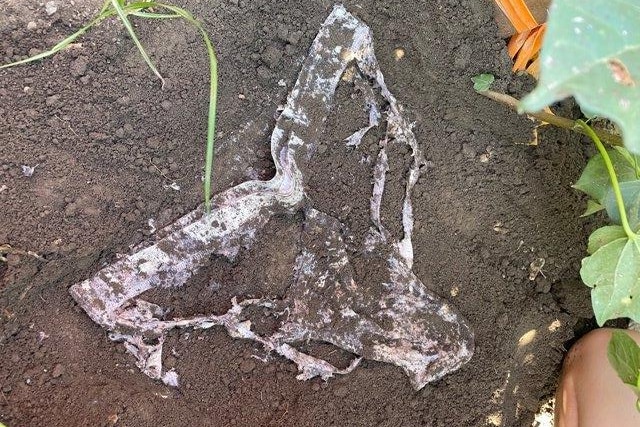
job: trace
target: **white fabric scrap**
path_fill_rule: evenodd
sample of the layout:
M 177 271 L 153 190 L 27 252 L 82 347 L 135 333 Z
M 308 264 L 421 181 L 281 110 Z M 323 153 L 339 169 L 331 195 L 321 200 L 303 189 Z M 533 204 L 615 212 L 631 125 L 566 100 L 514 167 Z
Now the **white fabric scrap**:
M 174 328 L 197 328 L 224 327 L 232 337 L 252 340 L 262 345 L 268 353 L 275 353 L 296 363 L 300 372 L 297 378 L 304 380 L 318 376 L 324 379 L 351 372 L 363 358 L 390 363 L 403 368 L 415 390 L 457 369 L 471 358 L 473 351 L 473 335 L 465 320 L 451 306 L 427 289 L 411 270 L 413 218 L 411 195 L 425 161 L 409 123 L 402 117 L 401 108 L 387 87 L 374 54 L 371 29 L 340 6 L 335 6 L 320 30 L 271 135 L 271 151 L 277 172 L 270 181 L 248 181 L 215 195 L 211 212 L 205 216 L 200 208 L 186 215 L 170 226 L 156 232 L 156 243 L 135 248 L 131 254 L 100 270 L 94 277 L 72 286 L 70 293 L 94 321 L 109 331 L 111 339 L 123 342 L 128 352 L 134 355 L 142 372 L 169 385 L 178 386 L 178 375 L 174 370 L 162 371 L 162 348 L 167 333 Z M 368 130 L 386 120 L 386 131 L 374 169 L 374 182 L 370 210 L 371 227 L 361 252 L 380 267 L 384 273 L 380 283 L 357 283 L 344 240 L 344 226 L 339 220 L 314 208 L 305 191 L 307 167 L 323 137 L 324 125 L 334 102 L 335 91 L 346 69 L 354 64 L 369 90 L 364 90 L 370 124 L 346 140 L 356 147 Z M 284 298 L 232 300 L 232 308 L 226 313 L 167 319 L 168 309 L 142 299 L 144 293 L 151 289 L 168 288 L 177 293 L 213 254 L 222 255 L 232 259 L 241 249 L 250 247 L 257 233 L 276 214 L 294 215 L 301 212 L 304 217 L 301 250 L 296 261 L 294 279 Z M 388 163 L 386 150 L 391 143 L 409 145 L 413 156 L 402 208 L 403 238 L 397 243 L 381 222 L 380 212 Z M 357 356 L 346 369 L 338 369 L 327 361 L 301 352 L 294 345 L 308 341 L 328 342 Z M 282 320 L 276 332 L 268 337 L 255 332 L 245 311 L 249 307 L 261 307 Z M 384 110 L 374 95 L 374 89 L 385 102 Z

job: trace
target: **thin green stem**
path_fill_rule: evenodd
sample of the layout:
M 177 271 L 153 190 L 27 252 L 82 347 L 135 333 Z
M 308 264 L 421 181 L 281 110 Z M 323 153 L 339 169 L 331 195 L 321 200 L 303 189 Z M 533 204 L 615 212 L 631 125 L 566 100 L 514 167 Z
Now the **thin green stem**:
M 127 7 L 123 1 L 122 5 L 119 0 L 111 0 L 111 3 L 124 27 L 125 27 L 144 60 L 153 73 L 159 78 L 164 88 L 165 82 L 163 77 L 157 69 L 155 65 L 145 50 L 142 44 L 139 40 L 134 30 L 132 25 L 127 16 L 128 12 L 126 9 Z M 149 6 L 145 6 L 145 1 L 140 3 L 134 4 L 133 9 L 138 10 L 145 7 L 151 7 Z
M 628 221 L 625 207 L 619 183 L 612 163 L 607 151 L 598 136 L 591 127 L 581 120 L 577 120 L 576 125 L 582 128 L 586 134 L 588 136 L 592 139 L 603 159 L 609 175 L 615 196 L 618 209 L 619 209 L 622 226 L 629 239 L 633 239 L 637 236 L 631 228 Z
M 48 50 L 25 59 L 6 64 L 0 66 L 0 69 L 8 68 L 36 61 L 51 56 L 67 47 L 83 34 L 84 34 L 93 27 L 99 24 L 107 18 L 115 14 L 115 11 L 107 10 L 103 10 L 87 24 L 71 35 L 67 37 Z
M 217 111 L 217 94 L 218 76 L 216 55 L 211 42 L 208 36 L 204 30 L 200 28 L 208 50 L 210 53 L 210 97 L 208 113 L 208 118 L 207 141 L 205 160 L 205 180 L 204 184 L 205 202 L 205 211 L 209 214 L 211 207 L 212 177 L 212 173 L 214 157 L 214 146 Z
M 205 155 L 204 188 L 205 212 L 209 213 L 211 209 L 212 179 L 212 174 L 215 149 L 214 143 L 215 139 L 217 108 L 218 86 L 218 66 L 216 53 L 212 43 L 202 24 L 187 11 L 181 8 L 172 5 L 161 3 L 157 3 L 158 6 L 168 10 L 179 15 L 194 26 L 199 30 L 205 43 L 209 58 L 210 80 L 209 101 L 207 131 L 207 141 Z

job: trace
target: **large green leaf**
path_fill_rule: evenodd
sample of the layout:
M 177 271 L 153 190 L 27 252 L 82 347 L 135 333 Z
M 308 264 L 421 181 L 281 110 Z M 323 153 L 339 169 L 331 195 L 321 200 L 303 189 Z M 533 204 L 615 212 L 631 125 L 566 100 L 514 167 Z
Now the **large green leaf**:
M 597 201 L 602 204 L 606 195 L 612 188 L 611 182 L 602 155 L 596 153 L 589 161 L 578 181 L 572 186 L 575 188 L 587 194 Z M 627 157 L 628 152 L 613 149 L 608 152 L 619 182 L 631 181 L 637 179 L 636 170 L 632 162 L 633 157 Z
M 637 231 L 640 227 L 640 180 L 634 180 L 620 183 L 620 189 L 623 199 L 628 222 L 632 230 Z M 603 203 L 609 217 L 615 224 L 621 224 L 620 211 L 618 207 L 613 189 L 610 189 L 605 196 Z
M 627 317 L 640 322 L 640 238 L 636 237 L 632 238 L 623 237 L 612 241 L 596 250 L 592 255 L 582 260 L 582 267 L 580 272 L 583 282 L 591 288 L 592 305 L 599 325 L 610 319 L 622 317 Z
M 640 153 L 640 2 L 636 0 L 555 0 L 550 9 L 547 29 L 540 57 L 540 78 L 537 88 L 522 101 L 521 108 L 529 112 L 536 112 L 553 103 L 573 95 L 583 109 L 596 115 L 610 119 L 620 127 L 627 148 L 636 154 Z

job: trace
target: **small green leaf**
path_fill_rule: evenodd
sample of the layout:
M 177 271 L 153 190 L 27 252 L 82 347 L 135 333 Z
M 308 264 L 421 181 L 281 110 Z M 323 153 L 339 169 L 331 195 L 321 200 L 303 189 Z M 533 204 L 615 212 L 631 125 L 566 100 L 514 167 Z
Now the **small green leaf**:
M 596 201 L 602 204 L 607 193 L 612 187 L 605 163 L 601 155 L 597 154 L 590 159 L 578 181 L 572 187 L 587 194 Z M 620 182 L 631 181 L 636 179 L 636 171 L 632 164 L 628 162 L 623 154 L 616 150 L 607 150 L 619 181 Z
M 605 209 L 604 206 L 593 200 L 589 199 L 587 202 L 587 206 L 583 214 L 580 215 L 580 217 L 586 217 L 591 215 L 604 209 Z
M 632 230 L 637 231 L 640 227 L 640 180 L 620 182 L 620 188 L 627 216 L 627 219 Z M 621 223 L 620 211 L 618 207 L 613 189 L 610 189 L 606 194 L 603 201 L 603 204 L 607 211 L 608 216 L 614 223 L 619 224 Z
M 590 256 L 583 259 L 580 273 L 583 281 L 586 285 L 592 288 L 591 292 L 592 304 L 598 325 L 601 325 L 608 320 L 623 317 L 627 317 L 640 322 L 640 239 L 624 237 L 614 240 L 600 247 Z
M 590 236 L 588 242 L 588 247 L 587 249 L 589 254 L 593 254 L 599 249 L 603 246 L 607 245 L 615 240 L 627 237 L 625 232 L 622 226 L 616 225 L 608 225 L 600 228 L 594 231 Z
M 637 389 L 638 378 L 640 373 L 640 346 L 626 333 L 620 330 L 614 330 L 610 342 L 609 340 L 607 355 L 610 363 L 624 383 Z
M 471 79 L 474 83 L 473 88 L 478 92 L 483 92 L 488 90 L 495 79 L 494 75 L 486 73 L 472 77 Z
M 638 20 L 640 5 L 637 0 L 564 0 L 553 2 L 550 9 L 544 41 L 540 56 L 540 78 L 536 89 L 522 100 L 521 107 L 526 112 L 536 112 L 551 104 L 573 95 L 583 110 L 601 117 L 606 117 L 619 125 L 627 148 L 633 153 L 640 154 L 640 26 Z

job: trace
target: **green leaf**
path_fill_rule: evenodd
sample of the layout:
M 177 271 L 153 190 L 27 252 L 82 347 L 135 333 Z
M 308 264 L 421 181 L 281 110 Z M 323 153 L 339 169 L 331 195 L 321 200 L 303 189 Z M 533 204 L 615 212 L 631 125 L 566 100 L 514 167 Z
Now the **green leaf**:
M 578 181 L 572 187 L 587 194 L 596 201 L 602 204 L 607 193 L 612 187 L 605 163 L 601 154 L 597 154 L 590 159 Z M 636 171 L 633 165 L 626 160 L 624 155 L 616 150 L 607 150 L 619 181 L 620 182 L 631 181 L 636 179 Z
M 540 56 L 540 78 L 536 89 L 522 100 L 521 107 L 526 112 L 536 112 L 553 103 L 573 95 L 583 109 L 593 114 L 610 119 L 619 126 L 627 148 L 633 153 L 640 154 L 640 3 L 636 0 L 563 0 L 553 2 L 550 9 L 544 41 Z
M 590 256 L 583 259 L 580 273 L 584 283 L 591 288 L 592 304 L 597 321 L 600 326 L 608 320 L 623 317 L 628 317 L 636 321 L 640 320 L 640 243 L 638 238 L 631 238 L 623 237 L 614 240 L 600 247 Z
M 108 2 L 111 0 L 107 0 L 100 13 L 87 24 L 75 32 L 58 43 L 50 49 L 30 57 L 17 61 L 2 65 L 0 65 L 0 69 L 7 68 L 32 62 L 49 57 L 65 49 L 77 39 L 95 26 L 99 25 L 102 21 L 115 13 L 115 11 L 107 10 Z
M 637 231 L 640 227 L 640 180 L 637 180 L 620 183 L 620 189 L 624 203 L 625 208 L 627 215 L 627 219 L 632 230 Z M 607 211 L 608 217 L 615 223 L 620 225 L 621 221 L 620 212 L 616 200 L 614 191 L 610 189 L 605 196 L 603 203 Z
M 614 330 L 608 345 L 607 355 L 610 363 L 624 383 L 636 387 L 640 370 L 640 346 L 626 333 L 620 330 Z
M 588 247 L 587 249 L 589 254 L 594 254 L 597 250 L 606 245 L 618 239 L 627 237 L 625 232 L 622 226 L 616 225 L 608 225 L 600 228 L 594 231 L 590 236 L 588 242 Z
M 593 200 L 589 199 L 587 202 L 587 206 L 583 214 L 580 215 L 580 217 L 586 217 L 591 215 L 604 209 L 604 206 Z
M 148 55 L 133 29 L 133 27 L 127 16 L 127 12 L 124 8 L 124 0 L 112 0 L 112 5 L 126 30 L 128 31 L 129 35 L 138 49 L 139 52 L 151 70 L 160 80 L 164 88 L 165 80 L 159 72 L 151 59 Z
M 473 89 L 479 92 L 483 92 L 488 90 L 495 79 L 494 75 L 485 73 L 475 76 L 470 79 L 474 82 Z

